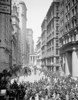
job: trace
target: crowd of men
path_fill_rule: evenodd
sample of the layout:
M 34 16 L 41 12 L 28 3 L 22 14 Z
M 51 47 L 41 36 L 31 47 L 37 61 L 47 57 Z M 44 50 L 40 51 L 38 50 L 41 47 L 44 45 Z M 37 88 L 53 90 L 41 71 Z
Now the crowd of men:
M 30 99 L 34 100 L 38 99 L 39 100 L 43 100 L 41 99 L 46 100 L 78 100 L 78 80 L 77 78 L 73 78 L 69 75 L 70 76 L 63 76 L 58 78 L 54 77 L 53 78 L 51 82 L 48 82 L 47 78 L 45 79 L 40 80 L 37 82 L 32 83 L 30 82 L 25 82 L 25 83 L 23 82 L 19 84 L 18 85 L 18 81 L 14 81 L 12 84 L 11 81 L 10 82 L 12 74 L 8 71 L 8 73 L 5 69 L 1 74 L 0 72 L 0 100 L 30 100 Z M 38 95 L 38 98 L 36 98 L 36 95 Z

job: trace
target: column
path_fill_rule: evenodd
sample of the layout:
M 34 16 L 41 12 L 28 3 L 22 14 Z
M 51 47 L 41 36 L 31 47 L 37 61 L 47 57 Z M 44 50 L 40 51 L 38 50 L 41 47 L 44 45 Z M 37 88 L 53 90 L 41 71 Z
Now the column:
M 72 40 L 74 43 L 74 33 L 72 36 Z
M 63 70 L 65 73 L 65 60 L 64 55 L 63 53 L 62 60 L 62 64 Z
M 71 36 L 69 36 L 69 42 L 71 42 Z
M 63 40 L 63 44 L 65 44 L 65 37 Z
M 76 77 L 77 75 L 78 77 L 78 51 L 76 51 L 76 48 L 73 48 L 72 57 L 72 76 Z
M 67 60 L 68 56 L 68 53 L 66 53 L 65 58 L 65 74 L 68 75 L 70 74 L 69 69 L 68 62 L 68 58 Z
M 56 72 L 56 65 L 55 67 L 56 62 L 56 58 L 54 56 L 54 66 L 53 71 Z

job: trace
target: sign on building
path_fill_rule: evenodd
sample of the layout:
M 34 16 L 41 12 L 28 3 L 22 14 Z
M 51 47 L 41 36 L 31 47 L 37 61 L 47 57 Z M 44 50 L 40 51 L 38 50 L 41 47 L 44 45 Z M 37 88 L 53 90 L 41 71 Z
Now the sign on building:
M 0 0 L 0 13 L 11 14 L 11 0 Z

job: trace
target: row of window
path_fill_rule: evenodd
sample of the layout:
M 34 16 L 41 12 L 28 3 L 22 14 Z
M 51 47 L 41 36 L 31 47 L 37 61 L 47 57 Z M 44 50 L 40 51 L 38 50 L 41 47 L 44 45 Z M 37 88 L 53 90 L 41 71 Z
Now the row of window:
M 47 47 L 54 46 L 54 39 L 53 39 L 47 43 Z M 58 39 L 55 41 L 58 42 Z
M 75 1 L 76 0 L 72 0 L 72 5 L 70 1 L 68 4 L 68 6 L 67 4 L 65 9 L 67 13 L 68 12 L 72 6 L 76 3 L 77 3 L 77 0 Z M 72 10 L 72 15 L 71 13 L 72 16 L 77 13 L 77 6 L 73 9 Z M 60 14 L 61 19 L 64 15 L 64 9 Z M 64 6 L 63 5 L 63 7 L 64 7 Z M 61 9 L 62 9 L 62 8 L 61 7 Z
M 66 17 L 65 22 L 66 22 L 72 17 L 77 14 L 78 10 L 77 12 L 77 6 L 75 6 L 71 11 L 71 12 L 66 15 Z
M 65 32 L 67 32 L 72 28 L 74 28 L 77 24 L 77 19 L 72 19 L 72 21 L 70 23 L 66 24 L 65 28 Z
M 48 49 L 47 50 L 48 53 L 51 52 L 52 49 L 52 53 L 54 53 L 54 49 L 52 48 L 53 49 L 50 48 Z M 59 55 L 59 49 L 56 49 L 56 55 Z
M 47 43 L 47 47 L 55 46 L 54 45 L 54 39 L 53 39 Z M 56 40 L 56 45 L 58 48 L 58 37 Z
M 61 41 L 61 45 L 67 44 L 67 43 L 71 42 L 76 41 L 76 34 L 74 34 L 65 38 Z
M 70 20 L 70 18 L 76 15 L 78 11 L 77 10 L 77 6 L 76 6 L 71 10 L 72 11 L 68 13 L 65 18 L 65 22 L 68 22 L 66 21 Z M 64 20 L 61 20 L 60 23 L 61 27 L 64 23 Z
M 51 51 L 54 55 L 54 47 L 47 49 L 47 53 L 51 53 Z
M 59 62 L 59 57 L 56 57 L 56 59 L 53 58 L 47 59 L 48 64 L 50 64 L 56 62 L 57 65 Z M 57 68 L 57 67 L 56 66 L 56 68 Z
M 54 31 L 47 36 L 47 40 L 52 39 L 50 38 L 54 38 Z M 59 35 L 58 30 L 59 32 L 59 26 L 56 27 L 56 33 L 57 31 L 56 36 L 57 39 L 58 37 L 58 33 Z
M 76 1 L 77 2 L 73 2 L 76 0 L 72 0 L 72 2 L 69 2 L 68 5 L 67 4 L 65 9 L 67 13 L 68 12 L 72 6 L 76 3 L 78 2 Z M 72 3 L 72 4 L 71 5 L 71 3 Z
M 49 11 L 47 15 L 48 20 L 49 19 L 53 17 L 54 15 L 54 11 L 55 9 L 54 9 L 50 11 Z M 58 13 L 59 9 L 59 5 L 56 5 L 56 9 L 56 13 Z
M 51 47 L 47 49 L 48 54 L 50 52 L 54 53 L 54 47 L 51 48 Z M 59 55 L 59 50 L 60 49 L 56 48 L 56 55 Z
M 66 11 L 67 13 L 70 9 L 70 1 L 66 7 Z
M 47 27 L 47 35 L 53 28 L 54 30 L 54 23 L 50 23 Z M 58 25 L 59 21 L 60 20 L 56 19 L 56 30 L 58 33 L 59 29 L 59 23 Z
M 71 22 L 66 24 L 65 27 L 65 32 L 69 32 L 70 30 L 71 29 L 77 26 L 77 18 L 72 18 L 72 21 Z M 60 35 L 62 36 L 64 32 L 63 28 L 61 31 L 60 29 Z
M 71 2 L 72 4 L 73 5 L 78 2 L 78 0 L 65 0 L 65 3 Z

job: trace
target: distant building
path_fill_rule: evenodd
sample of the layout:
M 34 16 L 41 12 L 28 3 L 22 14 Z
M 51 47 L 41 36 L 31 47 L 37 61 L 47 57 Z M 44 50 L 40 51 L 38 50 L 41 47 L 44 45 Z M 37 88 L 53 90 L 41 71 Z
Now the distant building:
M 60 44 L 60 49 L 61 61 L 61 65 L 66 75 L 72 74 L 70 75 L 74 76 L 78 76 L 78 0 L 61 0 L 60 7 L 60 32 L 59 36 Z
M 29 31 L 27 31 L 26 23 L 27 23 L 27 16 L 26 16 L 27 9 L 25 3 L 21 1 L 15 1 L 15 0 L 13 0 L 13 4 L 11 5 L 16 4 L 16 7 L 17 7 L 17 14 L 18 14 L 18 18 L 16 16 L 12 17 L 12 20 L 15 21 L 16 23 L 15 23 L 16 25 L 13 25 L 14 28 L 14 32 L 13 33 L 17 30 L 18 30 L 19 33 L 18 34 L 17 37 L 18 37 L 18 40 L 17 41 L 18 43 L 16 43 L 17 44 L 17 47 L 18 49 L 17 48 L 15 52 L 13 52 L 13 56 L 14 56 L 14 53 L 16 53 L 16 55 L 15 56 L 18 55 L 19 60 L 20 59 L 20 62 L 22 66 L 27 66 L 29 64 L 29 55 L 31 50 L 31 54 L 33 52 L 33 44 L 34 42 L 33 42 L 33 31 L 31 29 Z M 18 22 L 16 22 L 17 19 L 19 20 L 19 23 Z M 18 25 L 17 24 L 19 24 L 19 29 L 17 29 L 18 28 Z M 16 51 L 18 50 L 18 53 L 16 53 Z M 31 46 L 29 46 L 29 43 Z M 29 36 L 27 34 L 29 34 Z M 14 58 L 14 57 L 11 57 Z M 14 19 L 14 18 L 16 18 Z M 30 47 L 32 47 L 30 48 Z M 28 33 L 27 33 L 28 32 Z M 14 46 L 14 45 L 13 45 Z M 15 49 L 15 48 L 14 48 Z M 14 50 L 13 50 L 14 51 Z M 18 59 L 17 60 L 18 60 Z
M 32 54 L 30 54 L 29 59 L 29 66 L 33 66 L 33 67 L 37 65 L 37 53 L 35 52 Z
M 29 59 L 30 55 L 30 50 L 28 41 L 26 39 L 26 65 L 27 67 L 29 65 L 29 61 L 30 57 Z
M 34 53 L 34 45 L 33 34 L 33 30 L 29 28 L 27 28 L 26 31 L 26 38 L 28 42 L 29 46 L 29 53 L 32 54 Z
M 20 34 L 19 21 L 18 15 L 18 11 L 17 4 L 14 2 L 12 2 L 12 15 L 11 20 L 12 18 L 12 24 L 13 28 L 12 35 L 11 45 L 12 51 L 12 62 L 11 62 L 13 67 L 14 63 L 16 65 L 21 65 L 21 56 L 20 43 L 19 44 L 20 36 L 19 38 Z
M 18 4 L 18 8 L 19 22 L 19 26 L 21 31 L 20 34 L 21 32 L 20 37 L 21 49 L 21 53 L 22 65 L 25 66 L 27 61 L 26 60 L 26 24 L 27 20 L 26 15 L 27 10 L 26 6 L 24 2 L 19 2 Z

